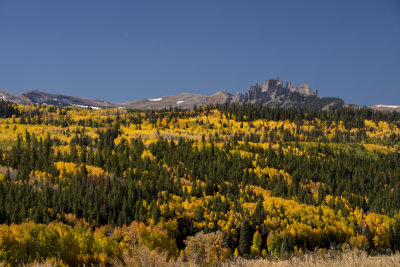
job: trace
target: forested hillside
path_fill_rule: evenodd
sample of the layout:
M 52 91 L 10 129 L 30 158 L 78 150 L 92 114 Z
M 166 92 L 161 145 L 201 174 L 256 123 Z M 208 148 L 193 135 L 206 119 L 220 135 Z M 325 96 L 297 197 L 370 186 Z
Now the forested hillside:
M 369 109 L 342 109 L 327 111 L 272 108 L 247 104 L 228 104 L 184 110 L 141 111 L 121 109 L 106 109 L 96 110 L 47 106 L 26 106 L 0 102 L 0 261 L 5 264 L 16 265 L 53 259 L 71 265 L 84 264 L 111 264 L 117 261 L 127 263 L 137 249 L 155 250 L 171 260 L 177 257 L 183 261 L 191 261 L 201 265 L 211 264 L 239 255 L 247 257 L 287 256 L 318 250 L 356 248 L 371 253 L 391 253 L 400 249 L 400 114 L 373 111 Z

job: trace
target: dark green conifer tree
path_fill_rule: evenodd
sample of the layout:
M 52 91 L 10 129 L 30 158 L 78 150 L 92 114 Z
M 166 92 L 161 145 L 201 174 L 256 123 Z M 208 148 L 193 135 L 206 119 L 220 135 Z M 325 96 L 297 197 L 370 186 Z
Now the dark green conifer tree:
M 239 241 L 239 253 L 243 256 L 247 257 L 250 253 L 251 241 L 251 237 L 252 237 L 249 223 L 247 220 L 243 220 L 241 225 Z

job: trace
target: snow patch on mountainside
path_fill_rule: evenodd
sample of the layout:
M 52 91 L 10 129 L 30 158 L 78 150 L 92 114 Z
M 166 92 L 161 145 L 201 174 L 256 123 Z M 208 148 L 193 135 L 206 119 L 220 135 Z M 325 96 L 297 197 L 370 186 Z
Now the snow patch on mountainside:
M 376 105 L 376 107 L 392 108 L 400 108 L 400 106 L 388 105 Z
M 148 99 L 148 100 L 153 102 L 156 101 L 160 101 L 163 99 L 161 98 L 156 98 L 152 99 Z
M 75 104 L 71 104 L 74 106 L 84 108 L 90 108 L 95 110 L 99 110 L 103 108 L 92 106 L 81 105 Z

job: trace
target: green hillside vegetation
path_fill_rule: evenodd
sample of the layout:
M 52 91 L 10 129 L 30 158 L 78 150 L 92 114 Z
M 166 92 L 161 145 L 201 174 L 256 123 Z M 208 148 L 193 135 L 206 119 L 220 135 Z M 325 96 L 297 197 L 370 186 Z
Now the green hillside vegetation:
M 248 258 L 300 256 L 309 251 L 340 251 L 351 248 L 371 254 L 390 254 L 400 249 L 400 114 L 348 108 L 326 111 L 272 108 L 247 104 L 228 104 L 184 110 L 137 111 L 121 109 L 90 110 L 70 107 L 62 108 L 51 106 L 25 106 L 0 102 L 0 261 L 8 266 L 50 261 L 72 265 L 85 264 L 131 264 L 137 255 L 158 253 L 165 263 L 174 261 L 191 262 L 204 266 L 241 256 Z

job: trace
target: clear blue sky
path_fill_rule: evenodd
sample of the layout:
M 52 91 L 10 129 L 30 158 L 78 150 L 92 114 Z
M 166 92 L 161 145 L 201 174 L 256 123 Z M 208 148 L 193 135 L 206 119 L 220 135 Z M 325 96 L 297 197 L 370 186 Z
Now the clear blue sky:
M 113 101 L 125 101 L 184 92 L 211 94 L 218 90 L 227 90 L 233 93 L 247 91 L 250 85 L 278 76 L 284 81 L 291 80 L 296 86 L 306 81 L 323 96 L 339 96 L 349 103 L 364 104 L 400 104 L 400 0 L 344 0 L 326 1 L 316 0 L 236 1 L 232 0 L 194 1 L 187 0 L 133 1 L 70 0 L 66 1 L 45 0 L 0 0 L 0 88 L 16 93 L 29 89 L 39 89 L 47 92 L 60 93 Z

